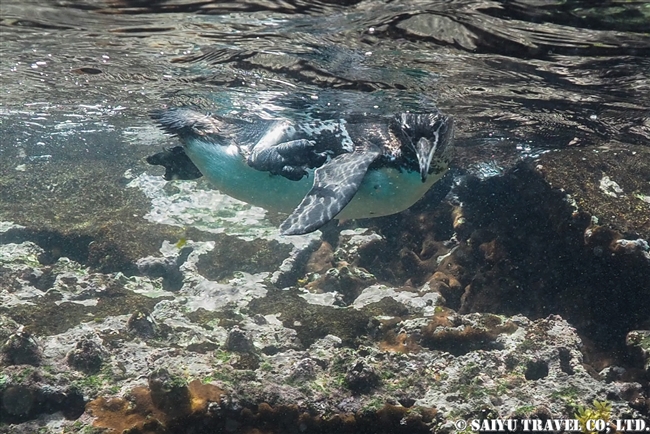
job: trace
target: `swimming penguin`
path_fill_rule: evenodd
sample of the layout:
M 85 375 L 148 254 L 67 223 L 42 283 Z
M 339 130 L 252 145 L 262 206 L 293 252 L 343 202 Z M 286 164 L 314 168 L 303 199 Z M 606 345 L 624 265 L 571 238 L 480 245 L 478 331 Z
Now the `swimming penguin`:
M 185 153 L 203 175 L 220 191 L 237 199 L 266 209 L 291 214 L 280 226 L 281 233 L 286 235 L 305 234 L 318 229 L 333 218 L 347 219 L 385 216 L 405 210 L 415 203 L 447 170 L 453 134 L 453 119 L 437 111 L 429 113 L 402 113 L 388 118 L 354 115 L 341 119 L 319 120 L 296 122 L 290 120 L 234 119 L 203 113 L 188 106 L 155 111 L 151 115 L 164 131 L 179 137 Z

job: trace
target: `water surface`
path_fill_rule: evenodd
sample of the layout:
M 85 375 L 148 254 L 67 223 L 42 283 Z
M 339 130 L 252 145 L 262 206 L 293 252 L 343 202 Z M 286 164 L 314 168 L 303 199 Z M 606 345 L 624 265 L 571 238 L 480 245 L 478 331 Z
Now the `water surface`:
M 649 5 L 644 2 L 626 2 L 597 7 L 581 2 L 536 2 L 458 1 L 236 2 L 40 1 L 20 2 L 9 0 L 2 3 L 1 83 L 2 128 L 32 134 L 22 143 L 28 147 L 48 137 L 58 115 L 80 123 L 121 117 L 129 120 L 124 126 L 148 125 L 147 111 L 168 104 L 208 105 L 213 111 L 288 113 L 357 111 L 389 113 L 399 110 L 425 110 L 433 103 L 458 119 L 459 144 L 499 137 L 546 147 L 601 144 L 612 139 L 633 145 L 647 145 L 650 140 L 648 121 L 650 94 L 648 75 L 650 68 Z M 53 158 L 66 158 L 53 148 Z M 3 152 L 18 143 L 4 143 Z

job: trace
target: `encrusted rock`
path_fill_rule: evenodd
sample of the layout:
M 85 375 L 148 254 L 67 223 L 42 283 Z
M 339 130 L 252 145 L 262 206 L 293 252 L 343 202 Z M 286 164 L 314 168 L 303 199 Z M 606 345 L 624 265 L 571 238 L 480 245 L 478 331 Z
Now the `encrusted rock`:
M 393 288 L 382 285 L 372 285 L 365 288 L 354 301 L 353 306 L 358 309 L 386 298 L 402 303 L 410 312 L 429 316 L 433 315 L 437 305 L 439 305 L 441 300 L 440 294 L 430 290 L 427 283 L 418 291 L 411 287 L 401 288 Z
M 348 369 L 345 378 L 346 383 L 349 389 L 356 393 L 364 394 L 370 392 L 371 390 L 379 385 L 380 378 L 373 367 L 363 359 L 357 361 L 351 366 Z
M 294 247 L 289 256 L 283 261 L 278 270 L 274 272 L 271 278 L 272 283 L 279 287 L 283 287 L 293 285 L 301 275 L 307 262 L 309 261 L 310 257 L 320 246 L 320 241 L 314 234 L 306 235 L 307 241 Z
M 156 257 L 150 256 L 148 257 L 139 259 L 136 264 L 140 273 L 149 277 L 163 279 L 163 287 L 168 290 L 177 290 L 181 288 L 183 284 L 183 275 L 179 267 L 182 263 L 179 258 L 173 257 Z M 186 258 L 189 253 L 187 253 L 183 256 Z
M 344 261 L 350 264 L 357 264 L 361 255 L 363 255 L 365 250 L 372 248 L 374 246 L 379 247 L 384 238 L 380 235 L 366 228 L 359 228 L 352 230 L 342 230 L 339 236 L 339 243 L 334 253 L 334 257 L 336 261 Z
M 13 334 L 19 330 L 20 325 L 13 320 L 9 317 L 5 315 L 0 315 L 0 344 L 4 344 L 9 338 Z
M 293 381 L 300 381 L 313 380 L 316 376 L 317 371 L 319 367 L 317 363 L 314 359 L 310 358 L 305 358 L 300 360 L 293 365 L 291 374 L 290 375 L 290 379 Z
M 234 238 L 218 237 L 215 243 L 211 234 L 193 233 L 193 252 L 183 266 L 177 268 L 178 247 L 169 245 L 162 258 L 148 250 L 138 266 L 115 276 L 62 257 L 43 267 L 27 244 L 0 244 L 0 300 L 7 314 L 39 335 L 40 366 L 19 365 L 3 366 L 0 375 L 1 421 L 17 422 L 24 433 L 38 432 L 39 427 L 67 432 L 75 422 L 62 417 L 80 417 L 86 396 L 97 427 L 110 427 L 118 432 L 175 429 L 200 430 L 211 424 L 214 432 L 301 430 L 305 432 L 432 432 L 453 419 L 476 417 L 571 419 L 576 405 L 591 405 L 594 399 L 612 401 L 612 419 L 650 416 L 647 382 L 649 368 L 647 318 L 643 308 L 648 282 L 647 231 L 621 230 L 611 223 L 615 212 L 600 213 L 603 225 L 590 215 L 585 218 L 565 202 L 566 195 L 546 189 L 535 174 L 521 168 L 498 179 L 474 183 L 459 198 L 460 207 L 443 206 L 436 213 L 413 211 L 366 222 L 377 229 L 343 231 L 337 244 L 335 236 L 299 238 L 291 257 L 277 270 L 292 248 L 262 241 L 233 243 Z M 211 384 L 228 390 L 224 401 L 214 388 L 201 404 L 210 415 L 195 411 L 195 390 Z M 0 317 L 0 345 L 20 335 L 18 323 Z M 176 291 L 160 293 L 160 277 L 168 281 L 180 269 L 184 285 Z M 611 201 L 620 204 L 637 190 L 615 177 L 625 192 Z M 586 348 L 595 347 L 608 350 L 597 367 Z M 639 201 L 633 211 L 647 220 L 647 203 Z M 327 297 L 330 303 L 314 303 L 325 290 Z M 271 287 L 269 279 L 279 286 L 301 286 L 284 290 Z M 78 419 L 81 424 L 91 423 L 88 413 Z M 417 430 L 409 427 L 415 419 L 423 421 Z M 140 255 L 130 253 L 127 259 L 132 265 Z M 624 353 L 623 337 L 627 334 L 628 355 Z M 147 388 L 141 382 L 152 370 Z M 120 259 L 119 249 L 107 252 Z M 186 377 L 200 379 L 187 385 Z M 103 255 L 94 264 L 109 260 Z
M 302 345 L 295 329 L 286 327 L 283 324 L 275 315 L 258 315 L 251 321 L 246 321 L 239 325 L 242 327 L 237 332 L 243 332 L 248 339 L 253 343 L 254 348 L 268 355 L 293 349 L 298 350 L 302 348 Z
M 88 374 L 92 374 L 99 371 L 103 363 L 106 352 L 100 344 L 91 339 L 85 338 L 78 342 L 75 348 L 67 354 L 66 360 L 69 365 L 74 368 Z
M 650 330 L 634 330 L 629 332 L 626 338 L 626 343 L 632 355 L 632 357 L 640 367 L 646 371 L 646 375 L 650 375 Z
M 132 314 L 127 323 L 127 328 L 129 332 L 139 336 L 142 338 L 153 338 L 157 333 L 157 326 L 151 315 L 146 311 L 141 309 Z
M 366 287 L 376 282 L 375 277 L 362 268 L 349 265 L 341 261 L 336 268 L 331 268 L 316 280 L 308 284 L 307 287 L 311 292 L 328 292 L 341 294 L 343 300 L 347 303 L 352 302 L 361 292 Z
M 34 366 L 38 366 L 40 364 L 41 356 L 41 350 L 38 344 L 32 335 L 21 327 L 17 332 L 10 336 L 3 345 L 1 350 L 3 362 L 8 365 L 20 365 L 25 364 Z
M 255 350 L 252 340 L 239 327 L 234 326 L 229 333 L 224 346 L 226 350 L 241 353 L 253 353 Z

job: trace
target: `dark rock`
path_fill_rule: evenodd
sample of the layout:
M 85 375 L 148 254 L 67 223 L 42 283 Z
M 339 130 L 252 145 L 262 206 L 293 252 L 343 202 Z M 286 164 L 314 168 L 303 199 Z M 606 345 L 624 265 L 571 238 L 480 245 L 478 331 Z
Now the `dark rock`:
M 3 362 L 8 365 L 17 365 L 26 364 L 34 366 L 39 366 L 41 358 L 41 351 L 37 343 L 31 334 L 20 329 L 18 331 L 9 337 L 2 347 L 1 351 L 3 358 Z
M 356 393 L 362 394 L 369 392 L 379 384 L 380 378 L 372 366 L 363 360 L 359 360 L 348 369 L 345 378 L 346 383 L 349 389 Z
M 599 372 L 600 377 L 605 381 L 609 383 L 615 381 L 619 381 L 623 380 L 626 372 L 625 368 L 617 366 L 610 366 Z
M 239 327 L 235 326 L 229 333 L 225 343 L 225 349 L 229 351 L 240 353 L 252 353 L 256 350 L 251 340 Z
M 56 279 L 56 275 L 52 271 L 51 267 L 44 267 L 41 269 L 33 269 L 26 273 L 22 276 L 24 280 L 28 281 L 31 285 L 40 290 L 45 291 L 53 287 L 54 283 Z
M 83 412 L 85 408 L 85 402 L 82 394 L 74 387 L 59 378 L 47 377 L 39 370 L 29 366 L 24 365 L 20 366 L 11 366 L 3 369 L 1 377 L 5 383 L 0 388 L 0 428 L 3 422 L 12 423 L 20 423 L 38 418 L 42 414 L 49 414 L 57 412 L 61 412 L 66 419 L 77 419 Z M 22 432 L 36 432 L 27 430 Z
M 165 413 L 171 418 L 175 418 L 185 414 L 189 414 L 191 407 L 190 392 L 186 381 L 177 377 L 172 376 L 166 369 L 158 369 L 150 374 L 148 380 L 151 395 L 151 399 L 155 407 Z
M 146 310 L 139 310 L 132 314 L 127 323 L 128 332 L 139 336 L 142 338 L 152 338 L 156 336 L 157 332 L 157 327 L 151 315 Z
M 30 414 L 35 403 L 35 394 L 32 388 L 21 385 L 7 387 L 2 394 L 2 407 L 3 411 L 12 416 L 23 417 Z
M 633 330 L 628 333 L 626 337 L 626 344 L 628 347 L 632 360 L 636 367 L 638 367 L 644 370 L 649 380 L 650 378 L 650 330 Z
M 98 372 L 102 365 L 104 359 L 105 353 L 104 349 L 97 343 L 89 339 L 82 339 L 77 343 L 76 348 L 68 353 L 66 359 L 67 363 L 73 368 L 86 373 L 91 374 Z
M 565 348 L 558 348 L 558 355 L 560 362 L 560 369 L 565 373 L 569 375 L 574 375 L 575 371 L 571 365 L 571 354 L 569 349 Z
M 524 375 L 527 380 L 537 380 L 542 379 L 548 376 L 549 371 L 548 362 L 541 360 L 528 362 Z

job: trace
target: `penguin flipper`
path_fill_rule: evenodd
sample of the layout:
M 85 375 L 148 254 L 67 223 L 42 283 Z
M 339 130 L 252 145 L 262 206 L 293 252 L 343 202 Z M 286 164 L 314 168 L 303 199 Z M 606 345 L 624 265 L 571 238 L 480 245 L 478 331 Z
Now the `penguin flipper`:
M 282 235 L 295 235 L 304 234 L 315 231 L 336 216 L 350 201 L 356 193 L 371 163 L 381 155 L 381 151 L 376 145 L 369 145 L 362 148 L 357 148 L 352 152 L 339 155 L 314 171 L 314 185 L 298 206 L 285 221 L 281 224 L 280 228 Z
M 247 161 L 249 166 L 261 171 L 267 171 L 276 175 L 281 175 L 291 180 L 296 181 L 307 175 L 307 169 L 320 166 L 326 161 L 327 157 L 324 153 L 317 153 L 315 150 L 315 142 L 304 139 L 300 139 L 263 146 L 255 146 Z
M 147 157 L 146 160 L 150 165 L 159 165 L 165 167 L 165 173 L 163 176 L 165 180 L 177 180 L 175 179 L 190 180 L 199 178 L 203 175 L 186 154 L 182 146 L 177 146 L 170 149 L 166 149 L 156 154 Z

